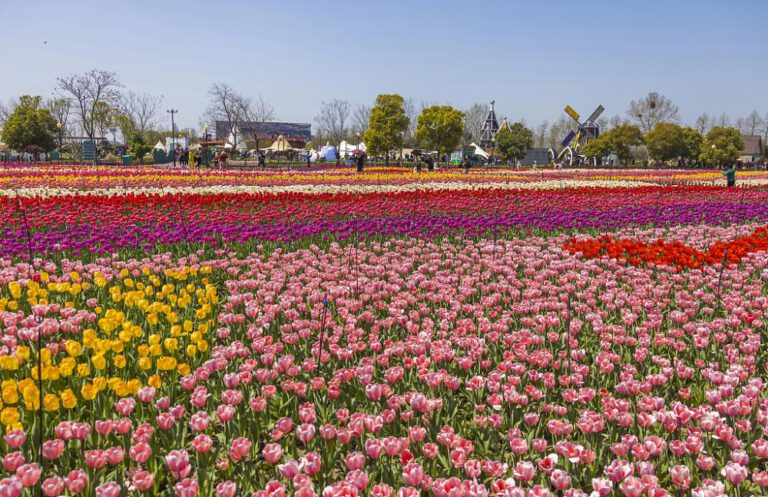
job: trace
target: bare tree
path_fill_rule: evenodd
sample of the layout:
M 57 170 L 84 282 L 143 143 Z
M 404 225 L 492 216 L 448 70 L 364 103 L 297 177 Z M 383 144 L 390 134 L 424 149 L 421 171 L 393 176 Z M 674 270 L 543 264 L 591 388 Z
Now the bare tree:
M 744 127 L 744 133 L 751 135 L 755 135 L 759 134 L 762 129 L 763 123 L 763 119 L 757 111 L 758 110 L 754 110 L 745 118 Z
M 118 101 L 120 94 L 118 89 L 123 86 L 119 81 L 115 73 L 111 72 L 93 69 L 85 73 L 66 76 L 57 79 L 59 89 L 71 97 L 79 123 L 88 138 L 93 140 L 96 135 L 96 120 L 99 116 L 100 104 L 113 104 Z
M 547 134 L 549 127 L 549 122 L 546 120 L 536 127 L 534 135 L 534 146 L 539 148 L 546 147 L 546 142 Z
M 415 132 L 418 116 L 421 110 L 427 106 L 423 101 L 420 106 L 411 98 L 409 98 L 404 100 L 403 106 L 405 113 L 409 120 L 408 128 L 407 128 L 404 139 L 403 144 L 407 144 L 413 146 L 415 145 Z
M 159 123 L 158 116 L 159 108 L 164 98 L 144 93 L 140 94 L 130 91 L 121 97 L 117 105 L 117 111 L 128 120 L 133 130 L 142 134 L 148 129 L 156 127 Z
M 358 104 L 355 108 L 352 115 L 352 131 L 357 135 L 363 136 L 368 128 L 370 119 L 371 107 L 363 104 Z
M 647 96 L 639 100 L 635 100 L 631 101 L 627 113 L 641 128 L 645 132 L 651 131 L 657 122 L 676 122 L 679 118 L 679 108 L 668 98 L 656 92 L 650 92 Z
M 734 124 L 734 128 L 738 130 L 739 132 L 743 134 L 745 130 L 746 126 L 746 122 L 744 117 L 738 117 L 735 122 Z
M 62 146 L 64 137 L 68 132 L 70 116 L 72 107 L 72 101 L 67 98 L 50 98 L 45 104 L 45 106 L 52 115 L 57 120 L 59 145 Z
M 562 147 L 562 142 L 570 131 L 574 130 L 576 126 L 573 120 L 565 116 L 561 115 L 558 120 L 552 123 L 549 129 L 545 145 L 555 150 L 560 150 Z
M 476 140 L 480 137 L 488 112 L 487 106 L 481 103 L 475 103 L 464 111 L 464 142 L 469 143 Z
M 705 134 L 710 128 L 712 124 L 713 119 L 705 112 L 698 117 L 695 122 L 695 127 L 701 134 Z
M 315 118 L 319 131 L 331 141 L 336 146 L 347 137 L 348 131 L 348 122 L 351 112 L 351 104 L 347 101 L 335 99 L 330 102 L 322 102 L 321 108 L 319 113 Z
M 768 142 L 768 112 L 767 112 L 762 120 L 763 142 L 764 147 L 766 146 L 766 142 Z
M 238 125 L 246 120 L 251 111 L 251 101 L 240 94 L 232 87 L 226 83 L 220 82 L 212 85 L 208 92 L 210 99 L 209 105 L 204 114 L 204 120 L 215 127 L 217 121 L 222 121 L 226 122 L 233 137 L 232 147 L 237 149 L 239 132 Z M 217 136 L 217 139 L 227 138 Z
M 715 126 L 726 127 L 730 126 L 731 122 L 729 117 L 727 113 L 723 112 L 718 117 L 713 119 L 713 125 Z
M 260 95 L 254 100 L 246 99 L 243 109 L 245 113 L 244 117 L 249 123 L 256 145 L 257 150 L 259 146 L 259 141 L 265 123 L 272 121 L 276 119 L 276 110 L 274 105 Z

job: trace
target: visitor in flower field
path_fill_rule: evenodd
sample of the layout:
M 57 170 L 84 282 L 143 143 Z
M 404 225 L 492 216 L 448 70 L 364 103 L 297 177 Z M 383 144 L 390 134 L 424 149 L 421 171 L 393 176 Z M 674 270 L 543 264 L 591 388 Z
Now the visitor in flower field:
M 363 172 L 363 168 L 365 163 L 365 154 L 360 154 L 357 158 L 357 172 Z
M 733 164 L 729 166 L 729 167 L 726 171 L 722 172 L 722 175 L 726 177 L 727 181 L 727 187 L 731 187 L 735 186 L 736 178 L 736 172 L 735 165 Z

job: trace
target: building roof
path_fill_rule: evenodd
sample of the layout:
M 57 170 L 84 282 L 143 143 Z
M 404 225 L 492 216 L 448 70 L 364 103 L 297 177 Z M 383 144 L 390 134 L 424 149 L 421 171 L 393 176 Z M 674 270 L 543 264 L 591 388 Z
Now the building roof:
M 742 135 L 742 139 L 744 143 L 744 148 L 740 155 L 747 156 L 758 156 L 763 154 L 763 148 L 762 137 L 758 135 Z
M 305 123 L 265 122 L 261 123 L 255 122 L 241 122 L 236 125 L 239 130 L 240 135 L 247 136 L 253 136 L 257 130 L 259 139 L 264 139 L 275 140 L 281 135 L 290 141 L 301 141 L 306 142 L 311 141 L 312 137 L 311 130 L 311 124 Z M 215 128 L 217 137 L 225 137 L 229 136 L 231 132 L 231 128 L 228 122 L 224 121 L 216 121 Z

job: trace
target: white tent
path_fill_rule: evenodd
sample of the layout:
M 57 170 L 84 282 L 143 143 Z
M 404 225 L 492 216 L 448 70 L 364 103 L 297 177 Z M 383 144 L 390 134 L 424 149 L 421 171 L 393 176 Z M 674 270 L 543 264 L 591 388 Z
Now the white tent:
M 294 150 L 291 146 L 289 142 L 283 135 L 279 135 L 275 141 L 268 147 L 265 150 L 269 151 L 282 152 Z
M 234 133 L 237 132 L 237 144 L 236 149 L 240 151 L 245 151 L 247 148 L 244 140 L 236 125 L 235 125 L 230 133 L 224 146 L 225 149 L 231 149 L 236 145 L 234 145 L 236 138 Z
M 163 140 L 159 140 L 155 146 L 154 145 L 154 149 L 165 150 L 166 150 L 165 146 L 162 141 Z
M 360 151 L 366 152 L 366 147 L 364 142 L 360 142 L 359 145 L 350 143 L 346 141 L 342 141 L 339 145 L 339 154 L 343 157 L 351 155 L 353 151 L 358 150 L 362 150 Z
M 475 143 L 474 142 L 470 144 L 470 146 L 475 148 L 475 155 L 481 156 L 485 159 L 486 159 L 490 156 L 489 155 L 485 150 Z
M 319 153 L 320 157 L 327 161 L 335 161 L 337 157 L 336 149 L 328 143 L 322 147 Z

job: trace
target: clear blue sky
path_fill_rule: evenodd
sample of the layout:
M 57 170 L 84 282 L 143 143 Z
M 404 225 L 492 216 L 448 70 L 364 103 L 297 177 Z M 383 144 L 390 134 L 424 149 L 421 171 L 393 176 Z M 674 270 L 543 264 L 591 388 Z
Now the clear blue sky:
M 654 90 L 666 95 L 679 105 L 683 119 L 691 121 L 702 112 L 729 114 L 732 119 L 756 109 L 768 113 L 768 37 L 766 0 L 594 0 L 586 2 L 511 0 L 464 1 L 446 0 L 327 1 L 317 0 L 274 1 L 256 0 L 220 1 L 122 1 L 0 0 L 3 21 L 0 25 L 0 101 L 26 93 L 50 96 L 57 76 L 95 68 L 115 71 L 130 90 L 164 95 L 164 108 L 177 107 L 180 127 L 196 126 L 207 101 L 206 91 L 213 82 L 225 81 L 246 95 L 262 95 L 275 104 L 280 120 L 312 122 L 322 101 L 336 98 L 370 104 L 378 93 L 397 92 L 418 102 L 447 103 L 460 107 L 495 98 L 499 115 L 533 124 L 560 116 L 566 103 L 586 115 L 600 102 L 606 107 L 606 116 L 625 113 L 629 101 Z

